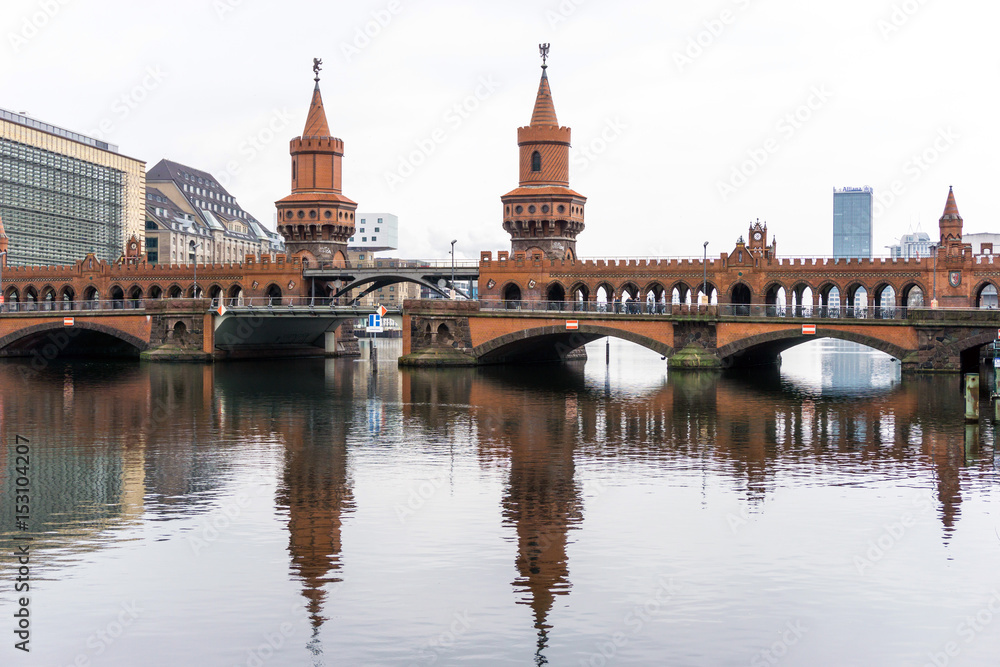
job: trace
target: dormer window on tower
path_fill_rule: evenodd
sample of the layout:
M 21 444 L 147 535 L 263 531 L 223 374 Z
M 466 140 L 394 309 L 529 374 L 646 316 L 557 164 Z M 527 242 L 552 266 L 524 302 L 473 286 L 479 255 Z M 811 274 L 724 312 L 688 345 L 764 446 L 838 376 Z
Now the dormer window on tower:
M 531 162 L 531 168 L 532 172 L 541 172 L 541 155 L 539 151 L 535 151 L 532 155 Z

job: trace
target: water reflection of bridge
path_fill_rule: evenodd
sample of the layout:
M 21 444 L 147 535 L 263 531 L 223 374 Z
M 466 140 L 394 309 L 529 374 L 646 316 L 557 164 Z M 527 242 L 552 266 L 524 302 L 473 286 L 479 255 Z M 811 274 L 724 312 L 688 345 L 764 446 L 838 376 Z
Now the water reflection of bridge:
M 54 534 L 71 526 L 55 515 L 67 503 L 89 508 L 100 505 L 121 518 L 149 512 L 180 517 L 199 511 L 199 492 L 216 488 L 224 474 L 220 466 L 244 456 L 245 442 L 275 441 L 283 452 L 274 506 L 287 520 L 289 562 L 317 635 L 330 613 L 332 587 L 345 577 L 344 564 L 352 550 L 343 533 L 356 509 L 350 452 L 356 429 L 348 418 L 373 391 L 386 392 L 383 399 L 402 404 L 402 422 L 413 439 L 426 431 L 468 437 L 452 428 L 457 419 L 471 423 L 478 458 L 485 464 L 501 463 L 506 472 L 501 519 L 511 541 L 515 602 L 530 606 L 539 662 L 545 657 L 553 611 L 572 589 L 570 550 L 574 531 L 585 524 L 589 492 L 580 476 L 581 462 L 628 463 L 662 471 L 679 458 L 690 458 L 724 479 L 760 512 L 767 512 L 769 494 L 781 485 L 805 483 L 782 475 L 790 466 L 813 470 L 840 467 L 859 478 L 924 477 L 936 490 L 940 518 L 947 538 L 959 517 L 962 498 L 961 473 L 967 461 L 949 423 L 960 396 L 955 386 L 951 399 L 940 396 L 949 379 L 917 377 L 863 398 L 827 401 L 790 386 L 774 373 L 765 381 L 679 373 L 636 393 L 619 393 L 588 377 L 575 365 L 550 368 L 543 376 L 529 369 L 482 369 L 443 373 L 416 371 L 375 388 L 370 374 L 331 362 L 301 366 L 297 373 L 280 372 L 281 362 L 269 369 L 266 364 L 137 368 L 121 365 L 89 372 L 52 368 L 25 384 L 18 364 L 0 364 L 0 417 L 5 425 L 34 421 L 49 428 L 49 442 L 75 444 L 51 448 L 49 466 L 60 473 L 39 478 L 38 497 L 58 500 L 46 524 Z M 72 485 L 81 477 L 110 482 Z M 214 456 L 203 456 L 209 442 Z M 67 532 L 64 543 L 77 539 Z
M 759 374 L 743 382 L 737 375 L 722 381 L 713 374 L 676 374 L 641 395 L 620 394 L 586 379 L 580 366 L 563 365 L 539 374 L 535 369 L 487 368 L 456 374 L 416 371 L 402 376 L 405 413 L 431 433 L 462 417 L 467 404 L 476 425 L 480 455 L 488 462 L 508 463 L 509 472 L 502 502 L 504 524 L 514 532 L 516 577 L 512 584 L 519 603 L 531 605 L 537 637 L 536 659 L 541 665 L 549 639 L 549 617 L 558 600 L 572 589 L 568 551 L 573 532 L 585 522 L 587 493 L 576 472 L 581 461 L 622 461 L 649 466 L 651 474 L 669 467 L 677 457 L 689 457 L 727 478 L 756 512 L 766 512 L 768 494 L 791 482 L 779 470 L 789 467 L 843 469 L 863 480 L 913 477 L 913 461 L 925 461 L 932 474 L 945 540 L 952 533 L 961 508 L 962 445 L 944 427 L 954 415 L 940 391 L 947 379 L 920 377 L 858 400 L 822 401 L 788 386 L 776 371 L 768 376 L 762 392 Z M 961 399 L 956 389 L 953 404 Z

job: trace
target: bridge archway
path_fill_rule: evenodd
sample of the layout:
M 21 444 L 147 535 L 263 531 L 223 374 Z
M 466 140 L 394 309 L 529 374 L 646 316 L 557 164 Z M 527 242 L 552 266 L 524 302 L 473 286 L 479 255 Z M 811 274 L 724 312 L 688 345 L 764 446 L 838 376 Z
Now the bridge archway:
M 605 282 L 599 283 L 595 293 L 595 298 L 597 303 L 604 304 L 605 307 L 612 302 L 614 293 L 614 288 L 609 284 Z
M 663 356 L 671 356 L 674 351 L 669 345 L 649 337 L 606 326 L 589 324 L 582 320 L 577 331 L 567 331 L 564 326 L 556 325 L 532 328 L 504 335 L 483 343 L 473 348 L 472 353 L 482 363 L 530 363 L 563 361 L 574 350 L 590 342 L 609 336 L 632 342 L 656 352 Z
M 872 293 L 875 310 L 874 315 L 875 319 L 893 319 L 895 316 L 897 297 L 894 286 L 885 282 L 876 286 Z
M 265 295 L 273 305 L 279 305 L 282 298 L 282 289 L 276 284 L 271 282 L 266 289 Z
M 171 285 L 168 291 L 168 298 L 174 299 L 181 298 L 182 290 L 180 286 L 176 284 Z
M 718 348 L 717 353 L 724 366 L 762 365 L 774 363 L 781 352 L 797 345 L 821 338 L 833 338 L 857 343 L 883 352 L 899 360 L 903 359 L 910 351 L 897 345 L 874 337 L 847 331 L 825 328 L 818 326 L 815 335 L 803 335 L 800 328 L 793 328 L 754 335 Z
M 37 353 L 48 359 L 66 356 L 116 356 L 137 357 L 141 351 L 148 349 L 148 342 L 131 334 L 111 326 L 99 323 L 77 320 L 72 328 L 65 327 L 61 319 L 23 328 L 0 338 L 0 349 L 8 356 L 30 356 Z
M 150 299 L 161 299 L 163 295 L 162 289 L 159 285 L 153 284 L 149 289 L 148 295 Z
M 520 302 L 522 299 L 522 293 L 519 285 L 513 282 L 507 284 L 504 288 L 502 293 L 503 295 L 503 300 L 508 308 L 515 306 L 515 302 Z
M 685 282 L 681 281 L 674 284 L 671 288 L 671 303 L 674 305 L 678 305 L 691 304 L 693 301 L 693 293 L 691 287 Z
M 549 285 L 546 290 L 546 301 L 561 303 L 566 301 L 566 291 L 562 284 L 556 281 Z
M 143 297 L 143 292 L 141 286 L 135 285 L 130 288 L 128 295 L 129 306 L 133 308 L 138 308 Z
M 41 305 L 44 310 L 53 310 L 57 301 L 55 289 L 50 285 L 45 285 L 42 290 Z
M 746 283 L 738 282 L 730 289 L 730 302 L 732 305 L 732 315 L 750 315 L 750 307 L 752 300 L 752 291 Z
M 571 287 L 570 292 L 571 300 L 578 304 L 588 302 L 590 299 L 590 291 L 586 283 L 578 282 Z
M 90 303 L 94 307 L 96 307 L 96 302 L 98 302 L 100 297 L 99 293 L 96 287 L 92 286 L 88 286 L 84 291 L 84 301 Z
M 787 299 L 787 294 L 783 285 L 779 283 L 772 283 L 765 290 L 765 314 L 770 317 L 779 316 L 784 316 Z
M 63 305 L 62 307 L 66 309 L 70 308 L 72 303 L 76 297 L 74 288 L 70 285 L 64 285 L 60 292 L 60 300 Z
M 902 298 L 902 302 L 905 308 L 921 308 L 925 306 L 924 288 L 920 285 L 915 283 L 910 283 L 904 287 L 901 293 Z
M 998 291 L 996 285 L 990 281 L 986 281 L 976 290 L 976 307 L 983 309 L 998 309 Z

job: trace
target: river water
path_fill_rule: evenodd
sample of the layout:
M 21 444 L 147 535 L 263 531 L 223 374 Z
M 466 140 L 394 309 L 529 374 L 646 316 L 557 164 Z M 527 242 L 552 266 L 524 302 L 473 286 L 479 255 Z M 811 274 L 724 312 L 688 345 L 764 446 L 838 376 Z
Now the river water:
M 73 361 L 37 369 L 17 360 L 0 363 L 0 430 L 4 459 L 0 521 L 0 664 L 277 666 L 482 664 L 497 665 L 991 665 L 1000 662 L 1000 498 L 993 422 L 966 428 L 958 376 L 901 377 L 897 363 L 881 353 L 834 341 L 819 341 L 785 352 L 781 369 L 734 375 L 668 373 L 659 356 L 625 343 L 592 343 L 586 364 L 450 370 L 397 370 L 398 341 L 381 341 L 377 374 L 366 359 L 227 363 L 208 366 Z M 15 649 L 19 596 L 30 595 L 30 654 Z M 14 489 L 25 471 L 30 479 L 29 519 L 17 526 Z M 30 592 L 17 593 L 16 549 L 30 543 Z M 29 470 L 17 470 L 17 438 L 28 439 Z

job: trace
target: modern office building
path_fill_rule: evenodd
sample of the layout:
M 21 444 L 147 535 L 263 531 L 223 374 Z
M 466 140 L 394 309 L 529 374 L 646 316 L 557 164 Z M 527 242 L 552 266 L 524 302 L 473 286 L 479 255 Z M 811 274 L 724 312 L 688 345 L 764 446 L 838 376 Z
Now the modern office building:
M 155 264 L 210 263 L 225 263 L 242 262 L 246 254 L 258 255 L 262 253 L 284 252 L 284 240 L 281 235 L 267 229 L 241 207 L 234 197 L 210 174 L 190 167 L 162 159 L 146 175 L 145 255 L 148 262 Z
M 123 254 L 127 238 L 142 238 L 144 223 L 145 162 L 119 154 L 117 146 L 0 108 L 0 211 L 10 242 L 9 264 L 33 266 L 71 264 L 93 251 L 100 259 L 114 261 Z
M 894 259 L 906 259 L 924 257 L 930 257 L 932 244 L 930 237 L 927 233 L 918 231 L 903 235 L 900 239 L 899 244 L 889 246 L 890 253 L 890 257 Z
M 356 217 L 356 227 L 354 235 L 349 239 L 348 244 L 349 251 L 370 252 L 393 250 L 398 249 L 398 239 L 399 221 L 396 215 L 389 213 L 365 213 L 357 212 Z
M 833 198 L 833 257 L 838 258 L 871 258 L 873 247 L 873 188 L 866 187 L 853 187 L 835 188 Z

